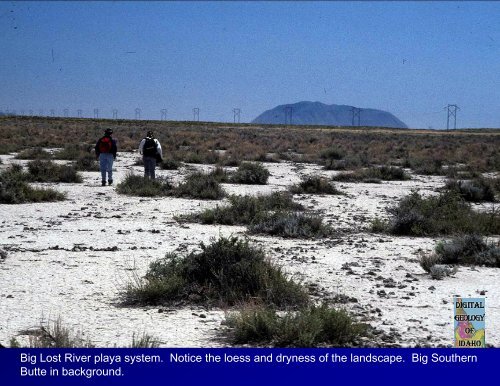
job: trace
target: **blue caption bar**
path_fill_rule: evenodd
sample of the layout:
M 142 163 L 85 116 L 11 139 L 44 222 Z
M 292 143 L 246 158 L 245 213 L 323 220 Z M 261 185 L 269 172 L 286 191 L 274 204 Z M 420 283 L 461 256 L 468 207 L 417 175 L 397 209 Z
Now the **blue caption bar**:
M 377 384 L 400 384 L 403 380 L 405 385 L 458 381 L 462 383 L 479 381 L 500 362 L 500 349 L 494 349 L 315 349 L 161 349 L 0 349 L 0 359 L 3 385 L 137 385 L 152 382 L 163 385 L 232 385 L 302 385 L 317 381 L 330 386 L 343 383 L 372 385 Z

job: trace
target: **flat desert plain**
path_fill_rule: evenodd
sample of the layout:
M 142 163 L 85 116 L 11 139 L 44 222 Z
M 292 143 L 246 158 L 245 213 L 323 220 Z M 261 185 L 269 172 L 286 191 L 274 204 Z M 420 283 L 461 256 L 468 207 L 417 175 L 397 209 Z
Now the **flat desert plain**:
M 161 347 L 222 347 L 230 344 L 220 336 L 226 327 L 224 321 L 231 309 L 208 309 L 198 306 L 123 307 L 120 303 L 120 294 L 129 282 L 144 275 L 150 263 L 170 252 L 186 253 L 199 250 L 201 242 L 208 243 L 215 238 L 232 235 L 249 238 L 252 243 L 261 247 L 272 261 L 281 266 L 295 280 L 308 287 L 315 300 L 329 299 L 381 332 L 381 338 L 372 345 L 411 347 L 420 346 L 440 347 L 453 345 L 453 296 L 486 297 L 486 343 L 498 347 L 500 343 L 500 268 L 460 266 L 455 274 L 442 280 L 433 280 L 419 265 L 419 254 L 431 252 L 441 238 L 399 237 L 369 232 L 370 223 L 375 217 L 386 218 L 388 208 L 416 188 L 424 195 L 436 194 L 436 189 L 444 185 L 445 177 L 412 175 L 412 180 L 379 183 L 334 183 L 345 195 L 295 195 L 293 199 L 319 215 L 338 232 L 333 237 L 318 239 L 285 239 L 278 237 L 247 235 L 245 227 L 179 223 L 174 217 L 223 204 L 227 199 L 217 201 L 174 198 L 144 198 L 118 195 L 114 186 L 101 187 L 99 172 L 83 172 L 84 182 L 79 184 L 47 183 L 34 185 L 54 188 L 67 194 L 67 199 L 61 202 L 11 205 L 0 204 L 0 247 L 7 252 L 7 257 L 0 261 L 0 343 L 7 347 L 12 337 L 26 343 L 26 330 L 38 327 L 41 321 L 61 318 L 66 326 L 80 333 L 98 347 L 125 347 L 130 345 L 134 335 L 146 333 L 158 339 Z M 317 165 L 303 163 L 282 162 L 263 164 L 271 173 L 267 186 L 223 184 L 226 193 L 256 195 L 285 190 L 307 175 L 331 176 L 338 172 L 324 170 Z M 120 153 L 114 165 L 115 186 L 131 171 L 142 175 L 142 167 L 132 165 L 139 155 L 131 153 Z M 213 166 L 184 164 L 178 171 L 157 170 L 157 174 L 178 183 L 193 169 L 210 170 Z M 23 164 L 27 161 L 13 160 L 14 153 L 1 156 L 3 169 L 14 162 Z M 474 205 L 476 210 L 489 210 L 493 204 Z

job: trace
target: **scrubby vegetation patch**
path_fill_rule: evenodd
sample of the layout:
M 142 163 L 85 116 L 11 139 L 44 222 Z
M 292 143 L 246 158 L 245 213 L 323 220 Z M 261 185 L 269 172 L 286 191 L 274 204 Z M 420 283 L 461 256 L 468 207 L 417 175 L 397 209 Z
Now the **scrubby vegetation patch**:
M 125 304 L 157 304 L 170 303 L 176 301 L 229 305 L 233 305 L 257 299 L 265 304 L 281 307 L 293 307 L 307 304 L 308 300 L 307 294 L 300 285 L 287 278 L 280 268 L 270 263 L 266 258 L 262 250 L 250 245 L 247 241 L 232 237 L 226 238 L 222 237 L 208 245 L 201 243 L 201 252 L 193 252 L 184 257 L 169 253 L 164 258 L 151 263 L 148 271 L 144 277 L 129 285 L 124 294 Z

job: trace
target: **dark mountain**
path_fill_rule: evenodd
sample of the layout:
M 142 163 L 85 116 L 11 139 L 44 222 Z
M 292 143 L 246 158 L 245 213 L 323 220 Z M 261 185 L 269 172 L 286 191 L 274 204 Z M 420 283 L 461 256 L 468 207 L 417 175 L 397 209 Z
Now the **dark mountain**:
M 353 107 L 345 105 L 328 105 L 318 102 L 312 102 L 304 101 L 292 104 L 281 105 L 266 111 L 253 120 L 252 123 L 263 124 L 290 124 L 290 114 L 291 116 L 291 124 L 296 125 L 316 125 L 339 126 L 353 126 Z M 359 114 L 360 126 L 370 126 L 400 128 L 408 128 L 406 124 L 390 113 L 385 111 L 375 109 L 361 108 Z M 356 114 L 354 121 L 354 126 L 358 126 L 358 118 Z

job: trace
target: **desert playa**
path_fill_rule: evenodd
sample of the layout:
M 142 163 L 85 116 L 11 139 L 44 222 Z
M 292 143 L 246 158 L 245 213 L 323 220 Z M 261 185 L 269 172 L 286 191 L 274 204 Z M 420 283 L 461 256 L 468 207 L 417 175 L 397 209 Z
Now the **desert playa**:
M 197 199 L 173 196 L 139 197 L 117 193 L 117 186 L 131 174 L 141 176 L 144 168 L 136 163 L 138 157 L 127 127 L 115 127 L 116 138 L 124 139 L 116 161 L 113 186 L 100 187 L 100 174 L 96 171 L 80 171 L 81 183 L 29 182 L 32 187 L 52 188 L 66 195 L 63 201 L 12 204 L 0 203 L 0 248 L 4 252 L 0 261 L 0 343 L 7 347 L 12 337 L 28 345 L 30 331 L 39 327 L 41 322 L 61 318 L 67 327 L 80 333 L 97 347 L 128 347 L 134 335 L 145 333 L 155 337 L 161 347 L 217 347 L 234 345 L 223 334 L 228 328 L 225 318 L 238 308 L 175 301 L 154 305 L 123 305 L 123 293 L 127 284 L 143 277 L 151 263 L 170 253 L 186 254 L 200 251 L 200 243 L 208 244 L 221 237 L 238 237 L 263 250 L 268 259 L 282 269 L 287 276 L 304 287 L 315 304 L 326 302 L 333 307 L 344 310 L 356 320 L 370 325 L 374 329 L 371 337 L 362 337 L 357 341 L 366 346 L 405 347 L 451 347 L 453 343 L 453 297 L 486 298 L 486 341 L 489 346 L 499 346 L 500 268 L 478 264 L 457 264 L 444 276 L 435 278 L 421 266 L 422 255 L 433 255 L 437 243 L 451 239 L 452 235 L 397 235 L 374 229 L 374 221 L 383 222 L 392 218 L 388 210 L 416 190 L 423 197 L 438 196 L 450 176 L 418 174 L 410 165 L 401 165 L 411 179 L 373 182 L 333 180 L 347 169 L 337 170 L 329 163 L 348 156 L 318 159 L 302 160 L 288 149 L 260 149 L 272 158 L 255 161 L 269 171 L 268 183 L 260 185 L 225 182 L 220 184 L 227 196 L 218 200 Z M 333 230 L 328 236 L 300 238 L 274 236 L 263 233 L 250 233 L 247 226 L 211 224 L 181 219 L 205 210 L 228 205 L 228 196 L 259 196 L 288 191 L 309 176 L 317 176 L 331 182 L 341 194 L 293 193 L 293 200 Z M 194 163 L 181 159 L 180 143 L 186 135 L 211 141 L 215 132 L 220 133 L 224 128 L 212 126 L 200 129 L 194 123 L 181 134 L 164 123 L 164 128 L 157 128 L 160 140 L 177 157 L 178 167 L 171 170 L 157 169 L 157 175 L 176 185 L 196 170 L 206 173 L 216 170 L 216 163 L 200 162 Z M 0 171 L 6 171 L 15 163 L 27 170 L 28 159 L 15 159 L 21 150 L 33 147 L 27 143 L 1 155 Z M 69 124 L 62 119 L 57 122 L 27 120 L 21 124 L 33 127 L 33 133 L 54 133 L 55 125 Z M 282 128 L 269 128 L 270 138 L 263 127 L 247 128 L 240 129 L 266 142 Z M 471 209 L 478 213 L 490 213 L 496 209 L 496 202 L 471 202 Z M 240 145 L 242 155 L 249 154 L 243 148 L 247 143 L 236 140 L 220 153 L 236 151 Z M 56 154 L 65 146 L 57 146 L 54 136 L 44 148 L 49 154 Z M 92 135 L 100 130 L 82 130 L 82 143 L 91 144 Z M 304 137 L 323 132 L 335 139 L 337 133 L 333 130 L 304 131 Z M 498 144 L 498 132 L 485 132 L 491 145 Z M 489 243 L 498 242 L 498 235 L 490 232 L 484 238 Z M 235 172 L 239 166 L 219 164 L 229 174 Z M 498 177 L 498 170 L 488 169 L 483 174 L 490 178 Z M 201 150 L 202 142 L 181 145 Z M 393 131 L 390 136 L 407 135 L 406 131 Z M 14 123 L 4 118 L 3 125 L 14 127 Z M 54 160 L 56 164 L 68 164 L 74 161 Z M 462 133 L 468 138 L 481 135 Z M 321 144 L 316 152 L 325 154 Z M 97 123 L 106 128 L 106 121 Z M 138 139 L 142 130 L 135 130 Z M 82 125 L 96 125 L 82 121 Z

